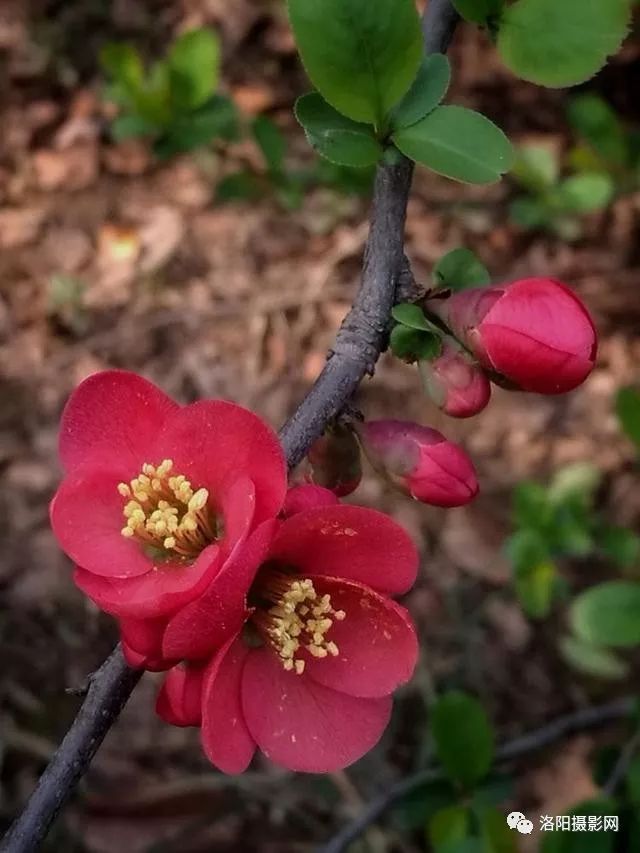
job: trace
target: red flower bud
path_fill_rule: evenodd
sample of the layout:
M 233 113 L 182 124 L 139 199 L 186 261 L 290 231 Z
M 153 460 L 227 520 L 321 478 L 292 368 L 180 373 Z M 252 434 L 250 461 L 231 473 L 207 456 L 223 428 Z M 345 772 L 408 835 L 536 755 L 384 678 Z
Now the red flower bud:
M 435 430 L 410 422 L 395 420 L 381 420 L 358 425 L 357 429 L 365 453 L 374 467 L 402 491 L 422 502 L 444 507 L 461 506 L 471 501 L 479 491 L 474 466 L 464 451 Z
M 454 342 L 450 339 L 444 343 L 441 355 L 431 362 L 425 361 L 419 363 L 419 369 L 427 392 L 435 404 L 444 412 L 450 416 L 460 418 L 466 418 L 477 414 L 487 406 L 491 395 L 491 385 L 485 372 L 471 357 Z
M 573 292 L 560 282 L 545 278 L 528 278 L 507 285 L 462 291 L 445 300 L 430 300 L 427 308 L 443 320 L 455 336 L 469 349 L 482 365 L 522 390 L 546 394 L 558 394 L 572 390 L 584 381 L 594 366 L 597 348 L 596 330 L 586 308 Z
M 360 450 L 357 440 L 352 430 L 344 426 L 336 425 L 331 428 L 311 446 L 307 456 L 309 467 L 308 480 L 314 484 L 330 490 L 340 498 L 352 493 L 359 486 L 362 476 Z

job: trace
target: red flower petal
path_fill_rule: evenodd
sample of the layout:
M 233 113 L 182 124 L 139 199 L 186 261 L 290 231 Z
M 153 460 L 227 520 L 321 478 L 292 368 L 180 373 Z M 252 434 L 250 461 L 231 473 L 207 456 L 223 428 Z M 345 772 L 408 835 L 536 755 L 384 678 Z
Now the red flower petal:
M 198 488 L 207 488 L 214 499 L 224 489 L 227 482 L 243 475 L 253 480 L 256 490 L 256 522 L 275 516 L 281 508 L 286 492 L 286 465 L 282 449 L 276 435 L 263 421 L 250 411 L 227 401 L 205 400 L 180 409 L 167 419 L 166 426 L 157 441 L 157 447 L 162 448 L 162 456 L 173 460 L 175 470 L 185 475 Z
M 148 458 L 148 451 L 168 415 L 180 407 L 153 384 L 135 373 L 111 370 L 94 374 L 81 383 L 71 396 L 63 412 L 59 441 L 59 451 L 62 464 L 68 473 L 86 464 L 129 472 L 128 478 L 135 476 L 143 462 L 155 462 Z
M 339 504 L 339 499 L 334 492 L 321 486 L 311 485 L 300 485 L 289 488 L 281 514 L 283 519 L 302 511 L 319 507 Z
M 179 665 L 170 670 L 166 676 L 157 698 L 156 705 L 156 713 L 166 722 L 179 727 L 200 726 L 202 718 L 202 699 L 204 676 L 204 668 L 187 665 Z
M 418 645 L 413 623 L 407 611 L 391 600 L 379 595 L 365 586 L 340 579 L 314 578 L 314 586 L 319 594 L 329 593 L 334 610 L 344 610 L 346 617 L 343 621 L 334 621 L 327 638 L 336 643 L 339 649 L 339 656 L 318 659 L 306 654 L 305 674 L 322 685 L 352 696 L 367 698 L 386 696 L 410 679 L 417 661 Z
M 179 611 L 170 621 L 164 636 L 163 652 L 166 657 L 179 659 L 204 657 L 227 641 L 231 634 L 237 634 L 246 618 L 246 597 L 257 570 L 267 556 L 278 522 L 271 520 L 260 525 L 229 559 L 213 580 L 206 592 Z
M 102 576 L 114 578 L 125 578 L 138 576 L 150 571 L 154 564 L 134 540 L 123 538 L 120 531 L 124 525 L 123 512 L 123 499 L 116 489 L 119 481 L 118 473 L 93 470 L 63 481 L 50 506 L 51 525 L 61 547 L 72 560 L 86 570 Z
M 242 679 L 242 706 L 249 731 L 264 754 L 277 764 L 296 771 L 317 772 L 329 772 L 341 769 L 356 761 L 377 743 L 389 720 L 392 704 L 391 697 L 372 699 L 357 698 L 327 688 L 307 676 L 285 671 L 272 651 L 266 648 L 252 650 L 246 659 Z
M 387 515 L 371 509 L 355 506 L 339 505 L 317 508 L 296 514 L 284 522 L 272 547 L 270 558 L 281 561 L 296 568 L 302 575 L 323 575 L 342 578 L 366 584 L 379 592 L 397 594 L 407 591 L 415 580 L 418 564 L 418 553 L 407 533 Z
M 208 665 L 205 673 L 202 700 L 202 730 L 201 735 L 204 752 L 213 764 L 225 773 L 241 773 L 249 766 L 255 750 L 255 743 L 245 723 L 241 702 L 241 680 L 244 663 L 249 652 L 240 639 L 234 636 L 220 650 Z

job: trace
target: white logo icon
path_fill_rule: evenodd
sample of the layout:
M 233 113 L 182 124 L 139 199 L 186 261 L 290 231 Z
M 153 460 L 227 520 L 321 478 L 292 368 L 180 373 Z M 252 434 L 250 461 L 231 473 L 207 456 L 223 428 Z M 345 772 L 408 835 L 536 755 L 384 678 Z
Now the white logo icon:
M 533 829 L 533 823 L 525 817 L 523 813 L 513 811 L 507 817 L 507 823 L 510 829 L 518 831 L 521 834 L 530 834 Z

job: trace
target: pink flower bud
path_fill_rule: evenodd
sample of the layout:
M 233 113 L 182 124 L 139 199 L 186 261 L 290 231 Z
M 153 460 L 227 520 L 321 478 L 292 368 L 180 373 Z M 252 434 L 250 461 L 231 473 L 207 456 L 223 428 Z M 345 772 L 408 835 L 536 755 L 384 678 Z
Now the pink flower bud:
M 430 300 L 427 306 L 473 354 L 483 366 L 519 389 L 545 394 L 558 394 L 572 390 L 584 381 L 593 368 L 597 350 L 596 330 L 586 308 L 573 292 L 560 282 L 545 278 L 528 278 L 507 285 L 461 291 L 444 300 Z
M 359 486 L 362 476 L 360 449 L 357 440 L 352 430 L 339 424 L 329 430 L 313 444 L 308 453 L 307 458 L 309 468 L 307 479 L 312 483 L 330 490 L 339 497 L 343 497 L 353 492 Z
M 395 420 L 380 420 L 358 425 L 357 430 L 365 453 L 374 467 L 400 490 L 425 503 L 446 507 L 461 506 L 471 501 L 479 491 L 474 466 L 464 451 L 435 430 L 410 422 Z
M 491 385 L 485 372 L 458 344 L 450 340 L 444 343 L 441 355 L 431 362 L 425 361 L 419 363 L 419 369 L 426 390 L 433 401 L 442 411 L 452 417 L 465 418 L 476 415 L 487 406 L 491 395 Z

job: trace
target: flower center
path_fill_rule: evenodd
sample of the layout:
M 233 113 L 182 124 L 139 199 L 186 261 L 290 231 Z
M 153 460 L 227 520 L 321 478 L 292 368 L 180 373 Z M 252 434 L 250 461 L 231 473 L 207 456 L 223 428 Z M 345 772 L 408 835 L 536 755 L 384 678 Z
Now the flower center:
M 302 674 L 305 668 L 305 660 L 298 656 L 303 648 L 314 657 L 320 659 L 339 654 L 338 646 L 328 636 L 334 621 L 343 621 L 346 617 L 345 611 L 333 609 L 330 594 L 319 595 L 311 579 L 293 577 L 278 571 L 270 571 L 259 589 L 259 595 L 264 601 L 273 603 L 271 607 L 258 607 L 254 613 L 252 620 L 263 640 L 271 646 L 279 657 L 285 670 Z
M 135 538 L 155 556 L 178 557 L 184 560 L 193 560 L 206 547 L 218 537 L 216 520 L 208 505 L 209 492 L 203 488 L 195 490 L 185 476 L 172 474 L 174 461 L 165 458 L 157 467 L 146 462 L 142 467 L 142 473 L 128 483 L 120 483 L 117 488 L 122 497 L 128 499 L 122 511 L 126 522 L 120 533 L 126 538 Z

